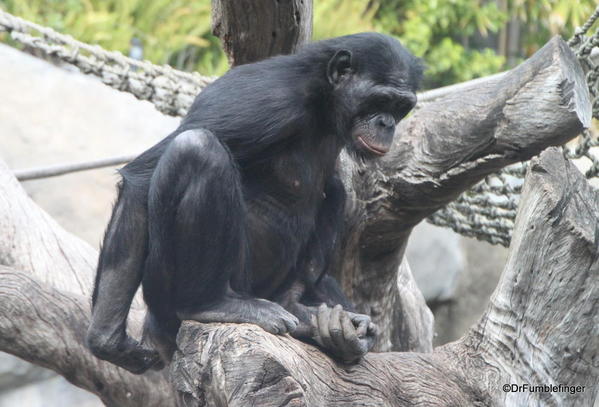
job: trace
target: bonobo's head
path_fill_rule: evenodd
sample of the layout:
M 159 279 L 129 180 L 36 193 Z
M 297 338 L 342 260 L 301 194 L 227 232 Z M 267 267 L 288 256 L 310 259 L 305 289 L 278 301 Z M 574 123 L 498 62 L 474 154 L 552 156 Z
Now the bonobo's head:
M 350 149 L 365 157 L 375 157 L 384 155 L 391 147 L 396 126 L 399 121 L 405 117 L 416 104 L 416 89 L 421 78 L 423 69 L 419 60 L 411 54 L 394 38 L 379 34 L 363 33 L 330 40 L 330 57 L 326 69 L 327 79 L 330 86 L 336 125 L 338 134 L 343 134 Z

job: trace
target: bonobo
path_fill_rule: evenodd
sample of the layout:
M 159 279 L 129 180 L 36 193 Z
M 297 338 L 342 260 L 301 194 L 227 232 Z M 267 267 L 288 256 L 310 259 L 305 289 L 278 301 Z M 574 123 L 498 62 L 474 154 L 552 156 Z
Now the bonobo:
M 326 273 L 342 227 L 345 199 L 344 188 L 336 172 L 336 162 L 342 148 L 363 160 L 382 156 L 390 150 L 396 125 L 416 105 L 415 91 L 422 72 L 419 61 L 391 37 L 370 32 L 311 43 L 296 53 L 234 68 L 201 91 L 177 130 L 122 168 L 116 203 L 102 244 L 93 296 L 93 316 L 87 335 L 88 348 L 97 356 L 135 373 L 161 368 L 175 350 L 175 337 L 182 321 L 253 323 L 273 334 L 286 334 L 314 342 L 343 362 L 355 362 L 372 347 L 377 329 L 368 316 L 356 314 L 335 280 Z M 126 333 L 126 321 L 133 296 L 141 283 L 148 310 L 141 342 L 136 341 Z

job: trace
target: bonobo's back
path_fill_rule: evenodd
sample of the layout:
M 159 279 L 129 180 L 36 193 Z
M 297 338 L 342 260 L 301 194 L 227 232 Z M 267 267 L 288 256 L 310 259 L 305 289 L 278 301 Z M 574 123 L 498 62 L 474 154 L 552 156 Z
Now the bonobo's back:
M 410 88 L 416 89 L 422 73 L 421 61 L 413 56 L 394 38 L 379 33 L 360 33 L 320 41 L 304 45 L 296 54 L 277 56 L 254 63 L 234 67 L 207 87 L 197 96 L 188 113 L 177 130 L 122 169 L 120 173 L 136 185 L 149 178 L 157 161 L 174 136 L 186 130 L 201 128 L 210 130 L 229 148 L 236 159 L 241 160 L 252 157 L 258 152 L 282 139 L 313 129 L 326 130 L 326 124 L 318 121 L 330 108 L 328 99 L 330 87 L 326 77 L 327 65 L 333 55 L 340 49 L 348 49 L 352 54 L 352 63 L 358 74 L 366 72 L 374 82 L 405 81 Z M 269 115 L 256 115 L 256 105 L 262 112 L 269 111 Z
M 235 67 L 204 89 L 197 97 L 181 125 L 180 130 L 195 128 L 205 128 L 211 131 L 230 148 L 235 157 L 239 151 L 247 154 L 295 133 L 300 133 L 307 127 L 323 129 L 325 123 L 313 123 L 318 119 L 318 113 L 328 108 L 328 98 L 331 88 L 326 78 L 327 64 L 336 51 L 347 48 L 352 54 L 352 64 L 357 72 L 366 72 L 375 83 L 387 83 L 395 77 L 399 81 L 409 80 L 408 86 L 415 89 L 422 73 L 419 60 L 413 56 L 394 38 L 379 33 L 361 33 L 310 43 L 301 48 L 296 54 L 277 56 L 258 62 Z M 256 106 L 271 113 L 267 115 L 256 115 Z

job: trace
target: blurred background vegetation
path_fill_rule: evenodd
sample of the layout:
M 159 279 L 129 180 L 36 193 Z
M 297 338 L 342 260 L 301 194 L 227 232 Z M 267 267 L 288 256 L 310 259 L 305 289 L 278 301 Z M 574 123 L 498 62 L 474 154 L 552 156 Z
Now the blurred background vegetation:
M 533 53 L 556 33 L 568 39 L 576 27 L 582 25 L 598 4 L 598 0 L 341 0 L 314 0 L 314 40 L 363 31 L 377 31 L 394 35 L 427 63 L 425 88 L 432 88 L 491 74 L 509 68 Z M 227 61 L 216 38 L 211 35 L 209 0 L 0 0 L 0 8 L 13 14 L 71 35 L 77 39 L 129 54 L 133 37 L 141 41 L 144 58 L 159 64 L 166 63 L 183 70 L 196 70 L 205 75 L 221 75 L 227 68 Z

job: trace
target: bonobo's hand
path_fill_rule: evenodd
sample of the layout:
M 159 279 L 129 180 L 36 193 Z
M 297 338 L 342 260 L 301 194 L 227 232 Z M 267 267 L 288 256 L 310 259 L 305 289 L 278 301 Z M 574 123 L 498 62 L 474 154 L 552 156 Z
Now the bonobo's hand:
M 352 313 L 343 310 L 341 305 L 330 308 L 323 304 L 319 307 L 316 315 L 311 315 L 311 319 L 313 338 L 318 344 L 346 363 L 355 363 L 371 349 L 375 342 L 378 331 L 377 326 L 371 322 L 370 317 L 366 315 Z

